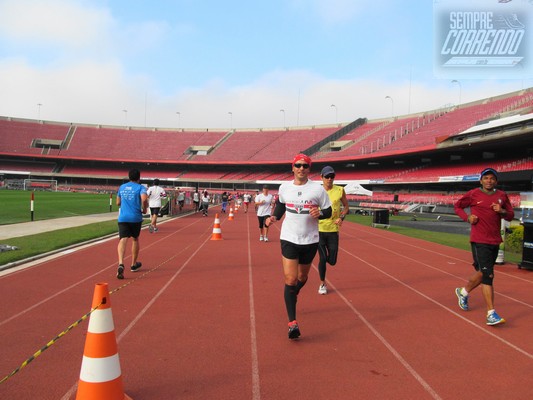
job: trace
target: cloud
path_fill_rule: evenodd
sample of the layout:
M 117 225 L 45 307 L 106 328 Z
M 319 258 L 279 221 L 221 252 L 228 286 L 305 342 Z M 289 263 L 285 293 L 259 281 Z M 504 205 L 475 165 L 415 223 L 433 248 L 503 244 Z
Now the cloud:
M 43 120 L 110 125 L 123 125 L 156 127 L 210 129 L 247 128 L 251 129 L 290 126 L 304 126 L 329 124 L 350 122 L 361 117 L 372 119 L 389 118 L 393 112 L 395 116 L 435 109 L 458 102 L 458 86 L 447 81 L 411 82 L 406 81 L 393 83 L 366 79 L 328 79 L 304 70 L 275 70 L 246 85 L 230 86 L 221 80 L 210 81 L 201 86 L 182 89 L 170 95 L 162 95 L 155 89 L 157 85 L 147 76 L 126 74 L 121 64 L 113 61 L 106 63 L 75 63 L 52 69 L 35 68 L 23 60 L 14 58 L 0 62 L 0 86 L 3 92 L 0 98 L 0 115 L 36 119 L 39 111 Z M 520 89 L 515 81 L 493 82 L 462 82 L 462 102 L 468 102 Z M 389 95 L 393 100 L 384 99 Z
M 0 0 L 0 45 L 0 82 L 0 115 L 65 122 L 156 127 L 209 128 L 257 128 L 332 124 L 337 120 L 346 123 L 360 117 L 372 119 L 390 117 L 392 110 L 395 115 L 426 111 L 458 101 L 458 87 L 447 80 L 437 80 L 413 74 L 413 82 L 400 78 L 400 73 L 389 77 L 388 81 L 376 79 L 380 74 L 370 74 L 375 78 L 337 79 L 313 73 L 306 69 L 277 68 L 256 77 L 247 77 L 245 84 L 230 85 L 223 79 L 204 81 L 197 77 L 195 86 L 163 87 L 160 70 L 154 71 L 158 62 L 157 54 L 166 51 L 172 52 L 173 46 L 163 50 L 159 45 L 180 35 L 194 33 L 196 28 L 189 22 L 169 23 L 165 21 L 140 19 L 133 23 L 124 23 L 107 8 L 100 8 L 85 0 Z M 321 18 L 326 23 L 357 18 L 361 6 L 347 0 L 295 0 L 292 5 Z M 520 89 L 520 81 L 462 82 L 462 101 L 467 102 Z M 35 49 L 48 56 L 44 61 L 36 56 Z M 153 55 L 153 64 L 139 65 Z M 394 102 L 386 100 L 384 96 L 390 96 Z M 188 75 L 180 76 L 187 83 Z
M 0 4 L 0 35 L 9 40 L 32 46 L 56 46 L 70 48 L 77 48 L 104 44 L 102 40 L 113 24 L 113 19 L 107 10 L 103 8 L 97 8 L 84 1 L 52 0 L 43 1 L 37 0 L 2 0 Z

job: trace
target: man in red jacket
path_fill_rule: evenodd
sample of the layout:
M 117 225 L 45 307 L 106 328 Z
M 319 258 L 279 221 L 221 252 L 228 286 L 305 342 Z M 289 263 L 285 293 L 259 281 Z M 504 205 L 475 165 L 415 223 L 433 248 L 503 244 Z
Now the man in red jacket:
M 469 279 L 465 287 L 455 289 L 459 307 L 466 312 L 469 308 L 468 303 L 469 293 L 481 284 L 482 293 L 487 306 L 486 325 L 493 325 L 501 324 L 506 321 L 497 314 L 494 308 L 494 291 L 493 286 L 494 266 L 498 253 L 499 245 L 502 241 L 501 232 L 501 218 L 510 221 L 514 218 L 514 211 L 507 195 L 504 191 L 496 189 L 497 181 L 497 172 L 491 168 L 486 168 L 481 172 L 480 177 L 481 188 L 471 190 L 461 197 L 454 205 L 455 213 L 465 221 L 471 224 L 470 242 L 474 261 L 473 265 L 476 271 Z M 471 209 L 469 215 L 465 212 L 467 208 Z

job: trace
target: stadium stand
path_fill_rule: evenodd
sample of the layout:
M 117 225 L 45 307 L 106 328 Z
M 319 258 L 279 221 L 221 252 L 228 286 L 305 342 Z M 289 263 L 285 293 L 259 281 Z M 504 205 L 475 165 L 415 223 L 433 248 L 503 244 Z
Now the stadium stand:
M 18 155 L 39 155 L 46 154 L 47 149 L 53 146 L 57 147 L 64 141 L 68 133 L 70 125 L 46 123 L 40 121 L 14 120 L 8 118 L 0 119 L 0 148 L 2 153 Z
M 301 152 L 327 137 L 336 131 L 338 127 L 312 127 L 309 129 L 288 129 L 278 136 L 277 140 L 272 141 L 266 146 L 258 151 L 251 157 L 250 161 L 282 161 L 291 160 L 295 152 Z
M 49 174 L 53 173 L 56 167 L 56 163 L 52 162 L 25 161 L 11 160 L 0 160 L 0 171 L 26 171 L 29 173 L 44 173 Z
M 289 164 L 296 152 L 305 152 L 311 155 L 314 161 L 311 179 L 319 179 L 319 169 L 327 163 L 335 166 L 338 180 L 358 181 L 374 190 L 373 201 L 403 203 L 423 200 L 447 204 L 454 193 L 468 187 L 482 167 L 489 165 L 499 170 L 514 192 L 531 188 L 533 168 L 533 149 L 529 139 L 533 126 L 533 88 L 515 92 L 458 106 L 409 115 L 368 121 L 364 118 L 345 124 L 271 129 L 197 130 L 99 126 L 17 119 L 0 116 L 0 179 L 18 179 L 37 176 L 46 179 L 58 179 L 59 184 L 71 187 L 111 187 L 122 180 L 131 167 L 140 168 L 144 179 L 158 178 L 167 180 L 169 184 L 222 188 L 256 188 L 262 181 L 275 182 L 291 179 Z M 518 124 L 504 134 L 499 132 L 512 122 Z M 492 122 L 499 118 L 503 122 L 499 125 Z M 490 137 L 484 131 L 490 128 L 492 133 Z
M 80 126 L 76 128 L 68 148 L 62 151 L 62 156 L 107 160 L 168 161 L 186 160 L 191 154 L 191 147 L 197 146 L 204 147 L 214 147 L 227 133 L 223 131 L 180 131 L 133 129 Z
M 212 152 L 201 159 L 207 161 L 247 161 L 251 162 L 272 161 L 289 161 L 294 155 L 295 148 L 296 152 L 304 150 L 335 132 L 339 127 L 311 127 L 304 129 L 260 130 L 236 130 L 231 133 L 226 140 L 222 143 Z M 198 156 L 196 160 L 201 160 Z
M 526 92 L 507 97 L 486 100 L 444 110 L 434 111 L 414 116 L 400 117 L 391 122 L 380 122 L 368 123 L 338 140 L 353 140 L 353 144 L 345 150 L 327 154 L 321 154 L 319 158 L 332 159 L 341 156 L 352 156 L 369 155 L 373 153 L 408 150 L 418 151 L 423 148 L 436 146 L 438 138 L 442 136 L 452 136 L 460 133 L 482 121 L 492 118 L 500 114 L 533 106 L 533 94 Z

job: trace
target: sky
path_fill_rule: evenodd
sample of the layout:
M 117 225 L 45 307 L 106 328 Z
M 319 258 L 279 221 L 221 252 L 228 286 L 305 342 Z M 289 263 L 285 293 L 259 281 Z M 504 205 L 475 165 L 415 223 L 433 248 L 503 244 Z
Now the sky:
M 378 119 L 435 109 L 519 90 L 533 86 L 531 75 L 525 73 L 520 78 L 504 79 L 500 76 L 462 79 L 435 75 L 434 0 L 270 0 L 266 1 L 204 0 L 0 0 L 0 116 L 62 122 L 187 129 L 244 129 L 290 127 L 347 123 L 359 118 Z

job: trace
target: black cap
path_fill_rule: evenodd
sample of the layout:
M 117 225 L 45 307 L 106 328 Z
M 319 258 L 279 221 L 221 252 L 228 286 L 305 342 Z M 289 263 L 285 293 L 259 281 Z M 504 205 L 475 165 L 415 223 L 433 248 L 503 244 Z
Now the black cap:
M 331 174 L 335 174 L 335 173 L 334 169 L 330 166 L 325 166 L 321 171 L 321 176 L 325 176 Z

